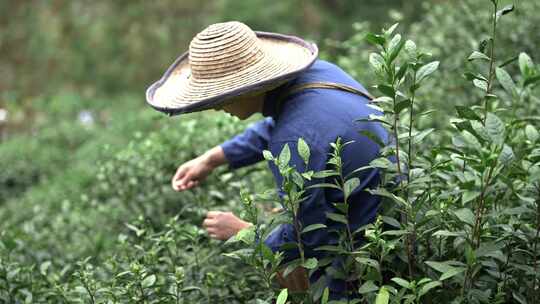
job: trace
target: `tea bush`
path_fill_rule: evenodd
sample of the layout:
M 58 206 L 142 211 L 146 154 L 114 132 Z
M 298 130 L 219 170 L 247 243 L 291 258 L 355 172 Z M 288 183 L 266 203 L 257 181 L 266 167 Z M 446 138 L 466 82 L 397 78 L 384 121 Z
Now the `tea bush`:
M 188 115 L 166 120 L 147 109 L 140 111 L 130 100 L 116 103 L 100 100 L 95 123 L 90 129 L 75 118 L 90 100 L 79 102 L 71 98 L 44 101 L 44 106 L 53 108 L 51 116 L 26 135 L 9 138 L 0 145 L 0 303 L 260 303 L 444 303 L 536 303 L 540 297 L 539 257 L 540 211 L 539 79 L 537 15 L 532 14 L 538 7 L 537 1 L 521 1 L 513 8 L 498 0 L 466 1 L 426 4 L 426 18 L 411 27 L 406 40 L 394 26 L 380 34 L 368 34 L 368 24 L 356 24 L 357 35 L 340 45 L 346 53 L 337 62 L 372 86 L 379 97 L 374 104 L 384 115 L 369 118 L 386 126 L 396 140 L 382 148 L 381 157 L 369 165 L 385 172 L 384 184 L 376 189 L 365 189 L 384 198 L 378 221 L 354 231 L 347 230 L 347 194 L 359 186 L 359 179 L 341 176 L 340 155 L 347 143 L 334 142 L 328 172 L 298 172 L 287 164 L 292 152 L 305 158 L 310 149 L 299 140 L 297 152 L 286 148 L 280 155 L 265 154 L 266 160 L 277 163 L 284 178 L 285 201 L 280 201 L 264 189 L 274 187 L 263 165 L 231 172 L 222 167 L 199 188 L 177 194 L 170 188 L 170 179 L 176 167 L 242 130 L 246 125 L 224 115 Z M 303 228 L 295 215 L 306 181 L 314 177 L 326 180 L 317 187 L 332 187 L 346 194 L 330 218 L 343 224 L 339 245 L 322 248 L 330 257 L 319 260 L 303 256 L 281 267 L 282 254 L 272 252 L 260 241 L 277 223 L 294 223 L 298 234 L 326 228 L 323 224 Z M 327 275 L 340 277 L 349 282 L 349 300 L 332 299 L 331 291 L 318 282 L 302 294 L 279 288 L 273 278 L 303 268 L 308 273 L 324 267 Z M 222 209 L 233 211 L 255 224 L 225 244 L 209 239 L 200 226 L 207 210 Z M 268 209 L 284 203 L 284 212 L 271 217 Z M 343 267 L 327 267 L 333 257 L 343 260 Z M 359 234 L 365 241 L 360 245 L 350 240 Z

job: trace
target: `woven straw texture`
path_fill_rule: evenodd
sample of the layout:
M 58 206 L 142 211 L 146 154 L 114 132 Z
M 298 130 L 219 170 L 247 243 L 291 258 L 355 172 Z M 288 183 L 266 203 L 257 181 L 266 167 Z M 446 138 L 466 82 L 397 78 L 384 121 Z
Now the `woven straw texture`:
M 270 85 L 276 81 L 300 71 L 310 66 L 316 58 L 317 50 L 315 46 L 295 37 L 271 33 L 253 32 L 249 27 L 242 23 L 234 21 L 211 25 L 194 37 L 189 46 L 189 52 L 183 55 L 171 66 L 162 79 L 150 87 L 147 93 L 147 100 L 154 108 L 166 112 L 192 112 L 211 108 L 228 98 Z

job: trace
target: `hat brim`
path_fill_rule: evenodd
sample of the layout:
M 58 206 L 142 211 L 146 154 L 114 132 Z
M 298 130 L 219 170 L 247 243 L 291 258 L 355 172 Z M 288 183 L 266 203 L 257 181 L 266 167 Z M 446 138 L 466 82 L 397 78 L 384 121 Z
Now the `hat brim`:
M 202 81 L 191 77 L 191 69 L 189 63 L 189 53 L 187 52 L 178 57 L 165 73 L 162 78 L 150 86 L 146 92 L 147 103 L 156 110 L 171 115 L 175 115 L 211 109 L 225 102 L 230 98 L 271 87 L 277 83 L 284 82 L 294 78 L 300 73 L 310 67 L 315 61 L 318 55 L 317 46 L 297 37 L 275 33 L 261 32 L 255 32 L 265 50 L 267 57 L 248 69 L 225 77 Z

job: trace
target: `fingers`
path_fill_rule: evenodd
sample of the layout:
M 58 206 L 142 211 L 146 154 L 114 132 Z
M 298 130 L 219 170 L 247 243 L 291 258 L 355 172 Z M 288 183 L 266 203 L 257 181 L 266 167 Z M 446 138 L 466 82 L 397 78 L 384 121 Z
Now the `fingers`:
M 216 223 L 216 221 L 214 219 L 208 218 L 203 221 L 203 227 L 207 228 L 208 231 L 208 228 L 213 227 Z
M 216 217 L 222 213 L 223 212 L 217 211 L 208 211 L 206 217 L 212 219 Z
M 186 167 L 183 165 L 179 167 L 176 172 L 172 179 L 171 183 L 172 187 L 175 191 L 181 191 L 181 187 L 182 185 L 181 180 L 184 176 L 187 171 L 187 167 Z
M 216 221 L 212 219 L 208 219 L 208 218 L 203 221 L 203 225 L 205 228 L 210 238 L 217 239 L 221 239 L 219 232 L 217 227 L 215 227 Z
M 173 182 L 178 180 L 182 179 L 185 174 L 188 170 L 188 167 L 184 165 L 181 165 L 177 170 L 173 178 Z
M 195 179 L 196 178 L 192 175 L 188 173 L 183 173 L 183 174 L 179 180 L 175 179 L 173 179 L 172 184 L 173 189 L 177 191 L 182 191 L 190 189 L 198 186 L 199 185 L 199 181 Z

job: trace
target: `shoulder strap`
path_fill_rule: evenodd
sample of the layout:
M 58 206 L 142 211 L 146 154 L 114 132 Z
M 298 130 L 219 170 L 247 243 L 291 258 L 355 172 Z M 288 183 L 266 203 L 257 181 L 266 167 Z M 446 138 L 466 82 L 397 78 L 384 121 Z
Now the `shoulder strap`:
M 280 95 L 277 100 L 280 105 L 287 97 L 306 89 L 314 89 L 318 88 L 323 89 L 336 89 L 340 90 L 359 95 L 366 98 L 371 101 L 374 99 L 369 93 L 361 91 L 353 87 L 348 85 L 330 82 L 311 82 L 307 83 L 304 83 L 293 86 Z

